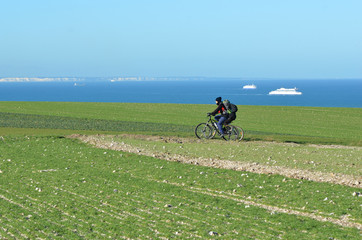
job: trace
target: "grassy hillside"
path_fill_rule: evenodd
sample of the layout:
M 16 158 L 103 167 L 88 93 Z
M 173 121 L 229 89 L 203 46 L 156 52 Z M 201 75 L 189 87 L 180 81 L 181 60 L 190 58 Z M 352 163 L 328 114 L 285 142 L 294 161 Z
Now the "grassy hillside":
M 28 128 L 27 133 L 41 134 L 45 131 L 33 130 L 34 129 L 66 129 L 66 131 L 51 131 L 57 134 L 86 131 L 119 133 L 124 132 L 138 132 L 138 133 L 193 136 L 193 129 L 198 123 L 206 121 L 206 113 L 213 111 L 216 105 L 168 104 L 109 103 L 69 103 L 47 102 L 0 102 L 0 134 L 6 135 L 18 132 L 14 128 Z M 233 124 L 242 126 L 246 132 L 246 140 L 268 140 L 321 143 L 330 143 L 361 146 L 362 118 L 362 109 L 356 108 L 331 108 L 297 107 L 253 106 L 239 106 L 238 116 Z
M 150 157 L 110 150 L 98 149 L 71 139 L 55 137 L 1 137 L 0 142 L 0 239 L 31 239 L 125 239 L 129 238 L 152 239 L 170 238 L 181 239 L 312 239 L 359 239 L 360 235 L 358 228 L 361 223 L 360 199 L 352 194 L 360 189 L 350 187 L 288 178 L 277 175 L 265 175 L 170 162 Z
M 151 135 L 185 136 L 188 141 L 182 142 L 148 141 L 131 137 L 108 137 L 112 144 L 131 145 L 135 148 L 196 158 L 211 158 L 215 161 L 227 160 L 254 163 L 261 166 L 272 165 L 276 167 L 319 172 L 330 175 L 348 174 L 356 180 L 360 175 L 360 147 L 333 147 L 257 142 L 224 142 L 220 140 L 196 142 L 193 130 L 198 123 L 206 120 L 206 114 L 214 109 L 215 105 L 101 103 L 0 102 L 0 239 L 171 239 L 347 239 L 360 239 L 360 232 L 362 228 L 360 188 L 327 182 L 309 181 L 276 174 L 261 174 L 173 162 L 143 155 L 98 148 L 62 136 L 74 133 L 95 134 L 141 133 Z M 234 123 L 246 129 L 246 140 L 271 140 L 316 143 L 336 143 L 361 146 L 362 109 L 252 106 L 239 106 L 238 118 Z

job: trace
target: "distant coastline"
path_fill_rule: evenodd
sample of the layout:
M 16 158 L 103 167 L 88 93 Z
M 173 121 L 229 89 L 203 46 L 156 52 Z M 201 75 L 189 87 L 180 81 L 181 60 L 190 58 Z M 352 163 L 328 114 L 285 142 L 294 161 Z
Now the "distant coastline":
M 200 76 L 180 77 L 172 77 L 174 76 L 166 77 L 154 77 L 132 76 L 118 76 L 114 77 L 0 77 L 0 83 L 8 82 L 13 83 L 20 82 L 18 83 L 31 82 L 93 82 L 117 82 L 130 81 L 134 82 L 145 81 L 214 81 L 212 80 L 218 81 L 224 79 L 226 79 L 222 77 L 204 77 Z M 362 81 L 362 78 L 260 78 L 252 77 L 254 78 L 240 77 L 235 77 L 231 78 L 226 78 L 230 81 L 240 81 L 244 82 L 246 81 L 277 80 L 288 81 L 303 80 L 307 81 L 320 80 L 336 81 L 341 80 L 357 80 Z
M 132 81 L 184 81 L 197 80 L 195 81 L 203 80 L 207 80 L 211 78 L 203 77 L 153 77 L 128 76 L 124 77 L 10 77 L 0 78 L 0 82 L 10 82 L 14 83 L 19 82 L 19 83 L 26 82 L 82 82 L 86 81 L 93 82 L 109 82 Z
M 43 78 L 26 78 L 28 77 L 18 78 L 15 77 L 11 78 L 0 78 L 0 82 L 73 82 L 85 80 L 82 78 L 73 78 L 75 77 L 69 78 L 51 78 L 47 77 Z

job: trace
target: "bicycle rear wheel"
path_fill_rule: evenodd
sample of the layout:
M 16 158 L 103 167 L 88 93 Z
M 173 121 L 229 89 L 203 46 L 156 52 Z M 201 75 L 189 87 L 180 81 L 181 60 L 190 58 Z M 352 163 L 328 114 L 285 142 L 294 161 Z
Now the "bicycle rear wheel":
M 200 123 L 200 124 L 196 126 L 195 131 L 195 135 L 200 139 L 208 139 L 212 137 L 213 132 L 212 127 L 205 123 Z
M 239 139 L 239 132 L 236 127 L 235 127 L 231 125 L 227 126 L 226 127 L 226 131 L 224 137 L 227 140 L 235 141 Z
M 237 126 L 233 126 L 238 130 L 239 135 L 238 138 L 239 141 L 243 139 L 244 137 L 244 132 L 242 128 Z

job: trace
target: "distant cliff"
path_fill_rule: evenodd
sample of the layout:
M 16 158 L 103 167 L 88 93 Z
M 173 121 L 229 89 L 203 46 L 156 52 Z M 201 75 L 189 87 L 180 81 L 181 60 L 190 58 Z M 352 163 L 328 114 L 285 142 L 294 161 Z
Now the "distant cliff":
M 84 79 L 78 78 L 0 78 L 0 82 L 74 82 L 83 80 Z
M 87 81 L 85 82 L 104 81 L 109 81 L 113 82 L 124 81 L 172 81 L 195 80 L 205 80 L 208 78 L 202 77 L 143 77 L 137 76 L 135 77 L 129 76 L 127 77 L 88 77 L 84 78 L 76 77 L 15 77 L 1 78 L 0 76 L 0 82 L 80 82 Z

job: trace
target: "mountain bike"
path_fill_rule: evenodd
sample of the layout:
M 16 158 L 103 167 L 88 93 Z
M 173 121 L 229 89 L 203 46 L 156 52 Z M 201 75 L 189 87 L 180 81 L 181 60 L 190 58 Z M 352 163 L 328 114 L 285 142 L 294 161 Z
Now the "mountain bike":
M 217 121 L 210 115 L 208 115 L 209 120 L 205 123 L 201 123 L 196 126 L 195 131 L 195 135 L 200 139 L 210 139 L 214 138 L 217 134 L 225 140 L 240 140 L 242 139 L 244 134 L 241 128 L 230 125 L 223 126 L 225 127 L 224 135 L 222 136 L 219 130 L 217 125 Z M 239 135 L 242 134 L 242 136 Z

